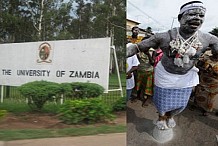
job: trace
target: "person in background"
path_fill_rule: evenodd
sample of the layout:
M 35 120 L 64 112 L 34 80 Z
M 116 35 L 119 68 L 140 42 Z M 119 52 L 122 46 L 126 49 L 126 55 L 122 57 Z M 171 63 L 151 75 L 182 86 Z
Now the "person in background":
M 139 32 L 140 30 L 138 26 L 136 26 L 132 27 L 132 31 L 131 29 L 132 35 L 126 39 L 128 39 L 127 41 L 130 43 L 134 44 L 140 42 L 141 42 L 142 37 L 137 36 L 139 35 Z M 137 81 L 137 75 L 138 77 L 137 72 L 137 70 L 136 70 L 133 72 L 135 85 L 133 89 L 132 88 L 131 100 L 132 102 L 136 101 L 137 98 L 138 100 L 137 93 L 136 85 Z
M 197 66 L 200 70 L 200 83 L 195 89 L 194 99 L 194 103 L 199 107 L 202 108 L 202 112 L 203 116 L 207 116 L 209 112 L 213 112 L 214 108 L 214 104 L 215 98 L 218 93 L 218 58 L 215 57 L 217 56 L 212 55 L 210 51 L 206 51 L 210 53 L 205 53 L 203 57 L 201 58 L 197 64 Z
M 203 23 L 205 18 L 206 9 L 201 1 L 191 1 L 181 6 L 178 17 L 178 20 L 180 24 L 180 27 L 173 28 L 166 32 L 161 33 L 157 33 L 152 36 L 148 39 L 142 41 L 136 44 L 134 44 L 128 47 L 126 52 L 128 57 L 133 55 L 140 51 L 147 52 L 151 48 L 158 49 L 159 47 L 163 51 L 163 55 L 161 59 L 155 68 L 154 85 L 155 83 L 154 90 L 153 101 L 159 114 L 159 117 L 155 124 L 158 128 L 162 130 L 175 127 L 176 123 L 174 117 L 183 111 L 186 107 L 190 97 L 193 87 L 199 84 L 199 78 L 198 73 L 199 69 L 195 65 L 198 59 L 206 50 L 209 46 L 212 51 L 214 58 L 218 58 L 218 38 L 213 35 L 208 33 L 204 33 L 199 30 Z
M 132 56 L 127 58 L 126 63 L 126 70 L 127 68 L 126 73 L 126 92 L 127 100 L 129 100 L 131 96 L 132 90 L 135 86 L 135 82 L 133 72 L 137 70 L 138 68 L 139 63 L 138 59 L 136 55 L 134 55 Z M 129 44 L 131 43 L 127 44 L 127 47 Z
M 154 62 L 154 58 L 152 58 L 152 55 L 155 50 L 152 48 L 147 51 L 148 52 L 143 52 L 139 51 L 137 54 L 137 56 L 139 60 L 140 63 L 137 70 L 137 80 L 136 85 L 137 95 L 137 99 L 140 99 L 142 102 L 142 107 L 148 106 L 147 105 L 146 101 L 152 97 L 153 93 L 153 73 L 154 67 L 153 69 Z M 151 36 L 148 37 L 144 39 L 147 39 Z
M 133 43 L 134 44 L 140 42 L 141 42 L 141 37 L 138 36 L 139 32 L 139 30 L 140 30 L 138 26 L 136 26 L 132 27 L 132 31 L 131 29 L 132 35 L 131 36 L 127 38 L 127 42 Z

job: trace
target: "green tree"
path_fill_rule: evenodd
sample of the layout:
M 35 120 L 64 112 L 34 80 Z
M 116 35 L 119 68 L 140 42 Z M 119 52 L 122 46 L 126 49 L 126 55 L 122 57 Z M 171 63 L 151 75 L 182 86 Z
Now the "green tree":
M 20 3 L 19 1 L 7 0 L 2 0 L 0 6 L 0 17 L 1 15 L 0 22 L 0 29 L 1 33 L 0 35 L 2 39 L 3 42 L 7 42 L 9 43 L 14 42 L 18 42 L 20 37 L 19 32 L 20 34 L 20 24 L 22 24 L 22 21 L 19 16 L 20 12 L 19 7 Z
M 73 14 L 73 19 L 71 23 L 71 27 L 70 31 L 73 35 L 73 38 L 76 39 L 92 38 L 92 20 L 93 16 L 92 9 L 92 4 L 91 2 L 87 2 L 82 0 L 75 0 L 76 5 L 76 9 L 74 9 Z
M 126 40 L 125 36 L 126 30 L 125 31 L 126 23 L 126 13 L 125 11 L 126 1 L 116 0 L 93 0 L 93 12 L 95 17 L 93 19 L 93 30 L 95 30 L 93 33 L 94 37 L 110 37 L 112 38 L 112 42 L 111 44 L 115 45 L 117 53 L 118 61 L 120 67 L 123 72 L 125 69 L 125 46 Z
M 126 15 L 125 11 L 126 1 L 118 0 L 89 0 L 91 1 L 83 0 L 1 0 L 0 5 L 0 42 L 5 43 L 32 42 L 37 41 L 60 40 L 77 39 L 94 38 L 111 37 L 112 39 L 111 44 L 116 46 L 117 50 L 118 60 L 122 64 L 124 63 L 125 59 L 123 54 L 125 53 L 125 35 Z

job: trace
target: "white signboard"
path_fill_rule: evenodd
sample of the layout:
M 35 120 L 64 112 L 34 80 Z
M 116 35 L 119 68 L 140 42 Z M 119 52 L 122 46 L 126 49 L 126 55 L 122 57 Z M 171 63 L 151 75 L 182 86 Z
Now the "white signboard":
M 28 82 L 39 80 L 45 80 L 53 82 L 61 83 L 68 82 L 87 82 L 96 83 L 104 87 L 106 91 L 108 90 L 109 74 L 110 50 L 110 38 L 99 38 L 97 39 L 68 40 L 58 41 L 36 42 L 24 43 L 2 44 L 0 46 L 0 85 L 18 86 Z

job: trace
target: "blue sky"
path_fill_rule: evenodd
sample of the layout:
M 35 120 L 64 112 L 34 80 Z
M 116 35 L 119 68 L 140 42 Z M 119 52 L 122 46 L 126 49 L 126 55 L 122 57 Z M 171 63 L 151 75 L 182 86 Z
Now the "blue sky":
M 153 32 L 158 32 L 165 31 L 169 29 L 173 26 L 174 27 L 178 27 L 179 25 L 178 21 L 177 20 L 177 16 L 179 12 L 180 7 L 185 3 L 191 1 L 189 0 L 175 0 L 177 1 L 171 0 L 127 0 L 127 18 L 133 20 L 137 21 L 141 23 L 139 26 L 143 28 L 147 28 L 148 26 L 152 27 Z M 205 21 L 200 30 L 204 32 L 208 32 L 212 30 L 213 28 L 218 27 L 218 13 L 217 0 L 201 0 L 204 4 L 207 10 L 205 18 Z

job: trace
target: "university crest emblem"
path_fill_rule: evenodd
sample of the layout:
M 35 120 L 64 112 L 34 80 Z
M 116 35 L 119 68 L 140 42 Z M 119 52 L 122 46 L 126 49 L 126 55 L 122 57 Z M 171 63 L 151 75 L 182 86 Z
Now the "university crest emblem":
M 41 62 L 50 63 L 52 62 L 51 57 L 51 49 L 52 51 L 51 46 L 49 43 L 45 42 L 41 44 L 38 49 L 38 56 L 37 63 L 43 63 Z

